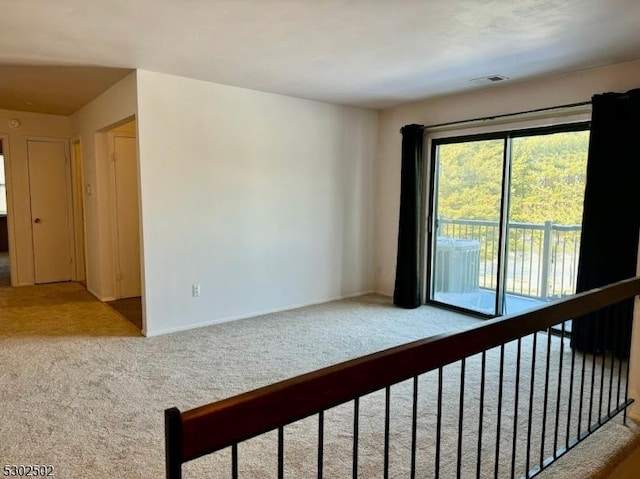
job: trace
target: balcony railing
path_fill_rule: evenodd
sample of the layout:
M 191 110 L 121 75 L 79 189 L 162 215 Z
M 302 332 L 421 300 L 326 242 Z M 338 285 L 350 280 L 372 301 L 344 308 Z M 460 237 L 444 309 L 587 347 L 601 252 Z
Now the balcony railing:
M 640 276 L 553 302 L 527 312 L 495 318 L 466 329 L 427 338 L 357 358 L 186 411 L 175 408 L 165 409 L 166 472 L 169 479 L 183 478 L 183 465 L 201 457 L 213 473 L 206 477 L 252 478 L 257 477 L 377 477 L 533 478 L 617 415 L 634 402 L 628 395 L 629 360 L 609 354 L 598 356 L 571 349 L 568 338 L 550 335 L 553 326 L 565 331 L 566 321 L 628 301 L 640 294 Z M 608 317 L 603 333 L 620 323 Z M 338 417 L 337 408 L 352 410 Z M 203 477 L 192 469 L 188 477 Z
M 506 265 L 506 293 L 530 297 L 546 301 L 563 297 L 575 293 L 581 229 L 581 225 L 560 225 L 547 221 L 543 224 L 511 222 L 508 228 L 508 250 Z M 439 218 L 437 236 L 478 241 L 480 245 L 479 276 L 479 287 L 495 290 L 497 281 L 497 259 L 499 247 L 499 223 L 495 221 Z

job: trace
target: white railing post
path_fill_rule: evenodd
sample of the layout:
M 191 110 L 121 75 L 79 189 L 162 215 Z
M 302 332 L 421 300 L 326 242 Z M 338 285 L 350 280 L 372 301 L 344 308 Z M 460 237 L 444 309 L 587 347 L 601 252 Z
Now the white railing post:
M 551 260 L 551 243 L 552 221 L 545 221 L 544 225 L 543 242 L 543 250 L 541 278 L 540 295 L 543 300 L 548 297 L 549 287 L 549 272 Z

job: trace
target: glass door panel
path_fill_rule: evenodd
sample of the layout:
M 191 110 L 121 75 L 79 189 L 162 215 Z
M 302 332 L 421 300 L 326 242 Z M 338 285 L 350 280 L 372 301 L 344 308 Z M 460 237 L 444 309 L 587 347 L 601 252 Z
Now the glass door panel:
M 511 138 L 511 169 L 505 285 L 505 314 L 515 313 L 539 305 L 543 302 L 575 294 L 585 184 L 589 130 L 538 135 Z
M 430 299 L 439 302 L 491 315 L 496 315 L 496 296 L 498 285 L 499 226 L 501 206 L 505 139 L 496 139 L 440 144 L 435 145 L 435 157 L 433 211 L 435 232 L 432 237 L 432 258 Z

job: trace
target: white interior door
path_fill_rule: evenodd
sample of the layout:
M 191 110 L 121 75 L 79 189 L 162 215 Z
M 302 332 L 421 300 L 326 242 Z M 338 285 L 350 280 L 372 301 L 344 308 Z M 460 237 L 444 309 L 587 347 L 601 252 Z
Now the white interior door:
M 35 283 L 50 283 L 70 280 L 72 272 L 72 241 L 70 233 L 70 178 L 66 150 L 66 143 L 61 141 L 28 141 L 28 155 L 33 241 Z
M 115 175 L 116 219 L 117 238 L 116 245 L 116 259 L 117 269 L 116 273 L 118 297 L 125 298 L 141 296 L 141 277 L 139 204 L 138 195 L 137 148 L 137 141 L 135 137 L 113 135 L 113 144 Z

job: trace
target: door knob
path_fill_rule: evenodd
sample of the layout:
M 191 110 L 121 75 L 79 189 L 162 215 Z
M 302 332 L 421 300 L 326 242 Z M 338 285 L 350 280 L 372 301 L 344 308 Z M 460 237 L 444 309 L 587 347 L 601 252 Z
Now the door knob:
M 41 219 L 39 218 L 35 218 L 34 221 L 34 223 L 40 223 L 41 221 Z

